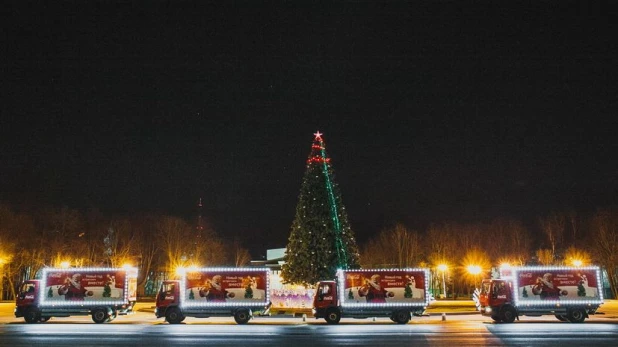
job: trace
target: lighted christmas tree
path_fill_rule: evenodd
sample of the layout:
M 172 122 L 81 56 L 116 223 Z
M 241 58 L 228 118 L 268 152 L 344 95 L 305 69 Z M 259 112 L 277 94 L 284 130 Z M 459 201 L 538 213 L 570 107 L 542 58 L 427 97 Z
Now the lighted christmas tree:
M 358 248 L 352 231 L 350 227 L 339 189 L 333 178 L 333 171 L 330 158 L 326 154 L 325 144 L 321 133 L 317 132 L 312 145 L 299 195 L 295 218 L 292 224 L 285 257 L 285 263 L 282 267 L 282 276 L 286 283 L 303 284 L 315 284 L 318 280 L 333 279 L 338 268 L 345 269 L 358 268 L 359 260 Z

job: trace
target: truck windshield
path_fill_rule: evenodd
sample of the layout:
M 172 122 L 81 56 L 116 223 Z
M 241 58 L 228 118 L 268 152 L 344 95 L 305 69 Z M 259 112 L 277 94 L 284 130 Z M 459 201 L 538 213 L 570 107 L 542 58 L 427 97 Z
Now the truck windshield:
M 21 293 L 33 293 L 35 290 L 35 285 L 32 283 L 24 283 L 21 288 Z
M 484 294 L 490 293 L 491 287 L 491 282 L 483 282 L 481 288 L 481 293 Z

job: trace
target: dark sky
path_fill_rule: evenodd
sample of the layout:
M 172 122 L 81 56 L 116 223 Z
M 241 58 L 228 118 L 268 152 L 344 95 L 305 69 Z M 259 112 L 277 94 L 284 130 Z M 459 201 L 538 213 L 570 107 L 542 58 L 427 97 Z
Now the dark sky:
M 361 242 L 397 220 L 420 230 L 432 222 L 450 221 L 473 222 L 501 216 L 532 220 L 553 210 L 574 209 L 582 212 L 618 203 L 618 173 L 618 64 L 616 6 L 570 1 L 293 1 L 285 2 L 239 1 L 43 1 L 9 1 L 2 10 L 0 154 L 0 200 L 11 203 L 37 202 L 78 208 L 95 207 L 114 213 L 153 212 L 192 217 L 198 197 L 204 199 L 204 214 L 223 236 L 240 235 L 255 249 L 285 246 L 314 132 L 322 131 L 353 229 Z

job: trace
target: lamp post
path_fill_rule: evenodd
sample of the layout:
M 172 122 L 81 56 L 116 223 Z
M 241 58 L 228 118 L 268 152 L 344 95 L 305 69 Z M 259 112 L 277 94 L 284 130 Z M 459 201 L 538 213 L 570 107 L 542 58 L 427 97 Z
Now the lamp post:
M 438 269 L 442 274 L 442 282 L 443 288 L 444 298 L 447 298 L 446 288 L 445 281 L 445 273 L 448 267 L 444 264 L 440 264 L 438 267 Z
M 0 258 L 0 300 L 3 300 L 4 298 L 3 293 L 4 289 L 3 286 L 3 282 L 4 272 L 3 274 L 5 260 L 3 259 L 5 258 Z

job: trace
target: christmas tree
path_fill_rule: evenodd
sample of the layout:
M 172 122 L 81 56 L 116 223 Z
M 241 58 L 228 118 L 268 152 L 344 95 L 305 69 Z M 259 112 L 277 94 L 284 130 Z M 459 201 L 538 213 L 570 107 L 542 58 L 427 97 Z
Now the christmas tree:
M 244 297 L 249 299 L 253 298 L 253 291 L 250 285 L 246 287 Z
M 406 283 L 404 290 L 404 297 L 407 298 L 412 298 L 413 296 L 413 292 L 410 283 Z
M 194 292 L 192 287 L 189 294 L 189 299 L 191 300 L 195 300 L 195 297 Z
M 102 297 L 111 297 L 111 289 L 110 284 L 111 283 L 107 282 L 104 287 L 103 294 L 102 292 Z
M 577 295 L 580 297 L 585 297 L 586 295 L 586 290 L 583 284 L 583 281 L 579 281 L 577 288 L 578 288 Z
M 522 295 L 525 299 L 526 298 L 528 297 L 528 293 L 525 286 L 524 288 L 523 286 L 523 290 Z
M 286 283 L 301 284 L 315 284 L 318 280 L 333 279 L 338 268 L 344 269 L 357 268 L 359 263 L 358 247 L 349 224 L 347 215 L 339 189 L 333 178 L 333 171 L 330 158 L 326 154 L 325 144 L 321 133 L 317 132 L 312 145 L 301 187 L 295 217 L 292 225 L 282 269 L 282 276 Z
M 48 298 L 52 298 L 53 296 L 53 292 L 51 286 L 48 291 L 47 296 Z
M 350 289 L 348 295 L 348 299 L 351 300 L 355 299 L 354 298 L 354 295 L 351 288 Z

